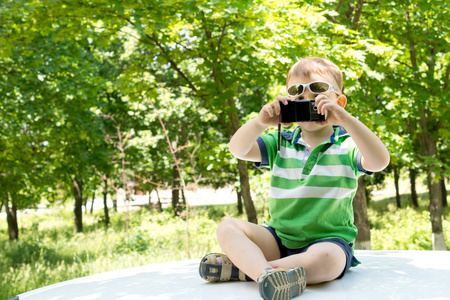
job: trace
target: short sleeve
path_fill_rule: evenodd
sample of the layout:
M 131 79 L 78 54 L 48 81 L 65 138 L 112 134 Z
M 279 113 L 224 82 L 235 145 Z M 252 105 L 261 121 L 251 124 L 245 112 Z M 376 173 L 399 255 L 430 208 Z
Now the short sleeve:
M 364 169 L 361 163 L 362 154 L 358 149 L 356 160 L 357 168 L 360 173 L 367 175 L 372 175 L 373 173 L 374 172 L 367 171 Z
M 270 133 L 268 134 L 262 135 L 258 138 L 257 142 L 260 149 L 261 155 L 261 162 L 257 162 L 256 161 L 255 166 L 259 168 L 266 167 L 270 167 L 272 168 L 275 157 L 277 154 L 277 146 L 278 140 L 277 133 Z
M 263 139 L 260 136 L 257 140 L 257 143 L 259 147 L 261 155 L 261 162 L 255 162 L 254 164 L 257 168 L 268 167 L 270 166 L 269 161 L 267 150 L 267 148 L 265 144 Z
M 362 155 L 359 149 L 351 138 L 349 138 L 345 141 L 348 143 L 349 156 L 350 155 L 352 163 L 352 166 L 355 172 L 355 175 L 358 177 L 362 175 L 371 175 L 374 173 L 372 172 L 366 171 L 363 167 L 361 163 Z

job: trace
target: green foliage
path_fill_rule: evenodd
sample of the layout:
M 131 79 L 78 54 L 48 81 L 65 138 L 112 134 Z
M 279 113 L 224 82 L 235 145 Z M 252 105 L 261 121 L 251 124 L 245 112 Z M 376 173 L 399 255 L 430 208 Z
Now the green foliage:
M 433 250 L 431 242 L 431 228 L 429 220 L 430 216 L 430 212 L 423 210 L 414 210 L 409 207 L 401 210 L 396 210 L 394 204 L 390 204 L 388 211 L 378 212 L 373 210 L 369 210 L 369 221 L 371 224 L 371 233 L 372 249 L 377 250 L 391 250 L 395 249 L 408 250 Z M 446 241 L 450 239 L 450 215 L 448 214 L 444 217 L 443 228 Z
M 28 240 L 24 241 L 20 241 L 11 245 L 12 246 L 5 249 L 4 256 L 6 265 L 10 265 L 14 268 L 24 264 L 29 264 L 38 260 L 51 261 L 55 259 L 55 250 L 49 248 L 44 244 L 39 241 L 33 240 Z
M 201 0 L 183 1 L 156 0 L 151 2 L 127 1 L 56 2 L 49 0 L 27 1 L 6 1 L 1 4 L 0 17 L 4 21 L 0 34 L 0 116 L 0 184 L 6 188 L 0 190 L 0 197 L 5 198 L 8 192 L 17 208 L 31 207 L 42 200 L 36 196 L 47 192 L 52 199 L 60 188 L 69 189 L 72 178 L 83 180 L 85 189 L 95 190 L 97 171 L 106 175 L 117 185 L 121 172 L 116 160 L 120 153 L 114 143 L 117 130 L 134 137 L 127 146 L 128 180 L 136 180 L 135 174 L 156 184 L 142 183 L 139 188 L 174 185 L 173 159 L 158 117 L 164 122 L 186 182 L 218 186 L 238 181 L 236 161 L 227 151 L 227 143 L 242 122 L 283 91 L 287 70 L 298 58 L 313 55 L 328 57 L 340 66 L 345 76 L 345 93 L 349 98 L 347 109 L 375 131 L 389 147 L 393 163 L 421 168 L 433 166 L 438 177 L 448 176 L 450 152 L 446 142 L 450 136 L 448 95 L 450 62 L 448 33 L 450 26 L 448 19 L 449 5 L 446 1 L 416 1 L 363 3 L 360 7 L 352 1 L 289 1 L 267 0 L 230 2 Z M 420 138 L 427 131 L 437 145 L 438 155 L 424 153 Z

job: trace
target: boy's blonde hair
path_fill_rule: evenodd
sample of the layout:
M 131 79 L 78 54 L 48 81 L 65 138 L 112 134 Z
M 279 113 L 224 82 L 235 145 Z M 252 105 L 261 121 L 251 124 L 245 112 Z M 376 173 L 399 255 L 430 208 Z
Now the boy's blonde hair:
M 321 75 L 332 75 L 338 85 L 336 88 L 342 93 L 343 91 L 343 76 L 341 71 L 338 66 L 329 60 L 324 58 L 314 57 L 309 57 L 302 59 L 293 65 L 288 73 L 287 77 L 286 84 L 287 85 L 291 77 L 296 75 L 301 76 L 309 77 L 313 73 Z

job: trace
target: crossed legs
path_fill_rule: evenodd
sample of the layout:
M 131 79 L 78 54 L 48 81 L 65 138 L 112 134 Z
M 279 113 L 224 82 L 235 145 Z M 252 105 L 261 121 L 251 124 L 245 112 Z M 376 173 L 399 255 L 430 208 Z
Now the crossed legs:
M 217 229 L 217 239 L 220 246 L 225 253 L 233 263 L 237 267 L 255 281 L 266 268 L 289 268 L 304 267 L 306 271 L 308 284 L 315 284 L 336 279 L 344 270 L 346 263 L 346 256 L 342 248 L 333 243 L 325 242 L 312 245 L 306 252 L 289 256 L 284 258 L 280 258 L 280 253 L 277 242 L 271 233 L 266 229 L 261 226 L 238 219 L 230 218 L 220 223 Z

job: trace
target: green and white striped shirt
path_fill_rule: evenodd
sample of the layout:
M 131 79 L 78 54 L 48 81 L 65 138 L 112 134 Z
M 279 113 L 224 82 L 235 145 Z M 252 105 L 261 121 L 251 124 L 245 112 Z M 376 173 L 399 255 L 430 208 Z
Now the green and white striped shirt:
M 292 132 L 282 132 L 280 152 L 277 151 L 277 132 L 263 135 L 258 139 L 262 160 L 258 167 L 270 166 L 272 173 L 270 191 L 270 213 L 272 218 L 269 225 L 273 227 L 285 247 L 295 249 L 304 247 L 315 241 L 330 238 L 340 238 L 349 243 L 353 243 L 357 234 L 357 230 L 354 224 L 352 201 L 356 191 L 358 177 L 363 174 L 371 174 L 363 169 L 361 165 L 361 155 L 356 145 L 343 128 L 336 126 L 335 131 L 329 140 L 319 145 L 311 152 L 301 137 L 301 130 L 299 126 Z

